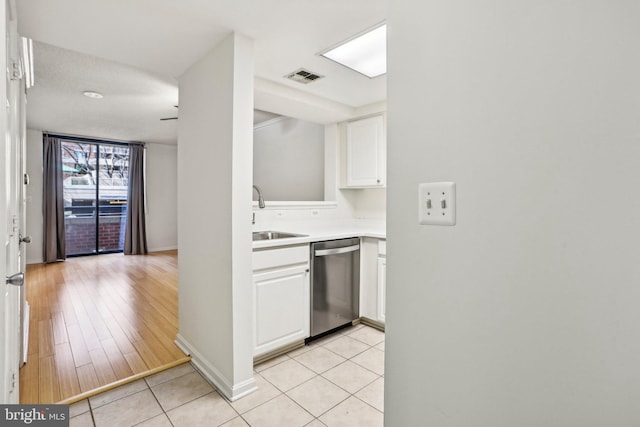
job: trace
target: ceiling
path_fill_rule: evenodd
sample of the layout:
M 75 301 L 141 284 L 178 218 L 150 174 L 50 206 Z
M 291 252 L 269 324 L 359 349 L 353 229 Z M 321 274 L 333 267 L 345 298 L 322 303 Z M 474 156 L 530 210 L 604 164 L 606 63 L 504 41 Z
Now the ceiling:
M 27 126 L 31 128 L 54 132 L 123 140 L 134 140 L 172 144 L 177 141 L 177 120 L 160 121 L 160 117 L 175 117 L 178 98 L 177 80 L 184 71 L 231 32 L 235 31 L 255 39 L 255 76 L 263 87 L 286 94 L 301 92 L 320 101 L 325 108 L 345 109 L 363 106 L 386 99 L 386 76 L 371 79 L 317 55 L 321 51 L 383 21 L 385 17 L 384 0 L 325 0 L 318 2 L 283 0 L 138 0 L 133 2 L 122 0 L 30 0 L 18 2 L 18 26 L 20 34 L 33 39 L 36 83 L 28 92 Z M 282 76 L 301 67 L 327 77 L 306 85 L 290 81 Z M 85 89 L 104 93 L 104 98 L 99 100 L 82 97 Z M 273 111 L 282 115 L 287 111 Z

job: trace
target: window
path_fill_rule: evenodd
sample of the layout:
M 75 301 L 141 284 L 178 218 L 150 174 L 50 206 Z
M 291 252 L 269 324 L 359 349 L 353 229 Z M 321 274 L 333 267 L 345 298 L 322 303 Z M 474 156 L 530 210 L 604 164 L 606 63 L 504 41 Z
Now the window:
M 63 185 L 67 256 L 117 252 L 123 252 L 128 190 L 128 179 L 129 147 L 102 142 L 62 140 L 62 157 Z

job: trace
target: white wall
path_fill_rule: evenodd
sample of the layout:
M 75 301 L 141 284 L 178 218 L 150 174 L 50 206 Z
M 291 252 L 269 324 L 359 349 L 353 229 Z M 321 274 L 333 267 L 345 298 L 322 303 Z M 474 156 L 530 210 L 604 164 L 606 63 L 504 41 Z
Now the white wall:
M 151 252 L 177 248 L 177 150 L 176 146 L 156 144 L 147 144 L 146 156 L 147 238 L 148 247 Z M 27 187 L 26 208 L 27 233 L 32 236 L 32 243 L 27 246 L 27 264 L 43 263 L 43 207 L 42 202 L 43 180 L 43 150 L 42 131 L 30 129 L 27 132 L 27 172 L 30 177 L 30 183 Z
M 350 193 L 352 199 L 354 204 L 354 217 L 358 219 L 374 219 L 378 220 L 386 218 L 386 198 L 387 192 L 386 188 L 370 188 L 372 189 L 348 190 L 340 190 L 344 193 Z
M 254 184 L 261 189 L 265 200 L 278 201 L 319 201 L 324 200 L 324 125 L 314 123 L 293 118 L 278 118 L 254 127 L 254 148 L 253 175 Z M 257 200 L 258 195 L 255 191 L 253 200 Z
M 180 108 L 178 159 L 179 329 L 177 342 L 192 355 L 194 362 L 228 398 L 234 399 L 254 389 L 252 336 L 253 332 L 251 260 L 252 167 L 253 69 L 252 42 L 238 34 L 231 34 L 186 71 L 179 79 Z
M 607 426 L 640 425 L 640 309 L 640 265 L 638 261 L 640 228 L 640 119 L 640 25 L 640 2 L 602 0 L 531 2 L 458 0 L 435 2 L 389 1 L 388 117 L 389 121 L 387 335 L 385 385 L 385 424 L 391 426 Z M 454 227 L 417 225 L 418 183 L 449 180 L 457 182 L 457 223 Z
M 293 222 L 319 223 L 328 222 L 334 224 L 338 221 L 349 221 L 355 219 L 375 220 L 380 221 L 386 219 L 386 189 L 371 188 L 367 189 L 339 189 L 339 183 L 343 181 L 346 168 L 344 161 L 346 154 L 345 141 L 344 122 L 328 124 L 324 126 L 325 143 L 324 176 L 324 200 L 333 202 L 333 206 L 324 208 L 316 206 L 305 208 L 303 204 L 284 207 L 280 204 L 267 202 L 267 208 L 263 210 L 259 209 L 255 205 L 256 221 L 255 230 L 262 230 L 277 227 L 287 227 Z M 349 119 L 381 113 L 385 113 L 387 109 L 386 102 L 380 102 L 354 109 L 350 113 Z
M 147 211 L 146 220 L 148 249 L 152 252 L 177 248 L 177 145 L 146 144 L 146 193 Z
M 26 260 L 28 264 L 39 263 L 43 262 L 43 192 L 43 153 L 42 132 L 38 130 L 27 129 L 26 164 L 27 172 L 30 178 L 30 182 L 26 189 L 26 233 L 32 237 L 32 242 L 26 246 Z
M 337 124 L 324 125 L 324 198 L 325 202 L 318 203 L 302 202 L 293 205 L 266 201 L 266 209 L 259 209 L 256 203 L 253 208 L 256 222 L 253 230 L 280 229 L 285 230 L 302 222 L 306 224 L 314 224 L 334 223 L 338 221 L 348 221 L 353 219 L 354 207 L 354 198 L 349 194 L 337 190 L 338 175 L 339 139 Z

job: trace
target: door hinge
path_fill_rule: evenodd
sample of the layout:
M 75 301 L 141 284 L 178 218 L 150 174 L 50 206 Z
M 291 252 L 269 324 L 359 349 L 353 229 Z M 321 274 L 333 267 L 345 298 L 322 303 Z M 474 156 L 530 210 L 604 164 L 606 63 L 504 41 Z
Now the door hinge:
M 17 215 L 13 215 L 12 218 L 12 230 L 9 234 L 10 236 L 14 236 L 18 231 L 19 227 L 19 222 L 18 217 Z
M 17 80 L 21 79 L 23 75 L 22 71 L 22 67 L 20 66 L 19 62 L 15 61 L 11 61 L 11 80 Z
M 16 382 L 17 380 L 17 376 L 16 372 L 12 371 L 11 372 L 11 383 L 9 391 L 9 393 L 11 393 L 15 391 Z

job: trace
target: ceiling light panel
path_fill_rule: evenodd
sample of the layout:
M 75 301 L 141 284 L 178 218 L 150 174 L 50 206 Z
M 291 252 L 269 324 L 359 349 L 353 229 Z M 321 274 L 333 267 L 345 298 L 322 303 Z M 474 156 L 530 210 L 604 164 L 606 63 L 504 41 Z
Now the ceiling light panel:
M 371 78 L 379 76 L 386 73 L 386 24 L 384 24 L 357 36 L 343 43 L 336 47 L 319 54 Z
M 83 94 L 85 96 L 94 99 L 99 99 L 103 98 L 103 95 L 101 93 L 93 91 L 84 91 Z

